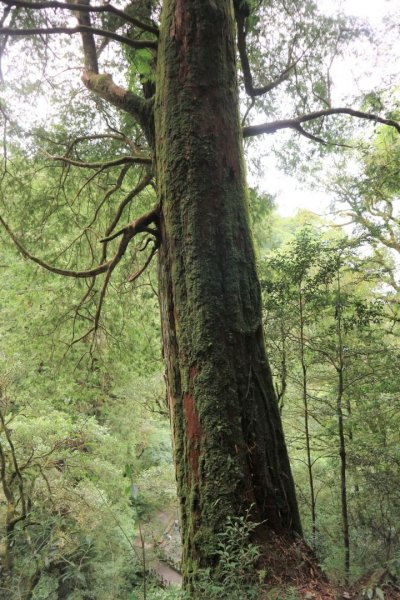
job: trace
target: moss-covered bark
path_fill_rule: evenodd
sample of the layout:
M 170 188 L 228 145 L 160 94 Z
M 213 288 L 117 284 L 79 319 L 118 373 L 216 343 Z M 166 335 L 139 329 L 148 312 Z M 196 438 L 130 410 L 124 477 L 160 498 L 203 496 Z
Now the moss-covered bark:
M 157 91 L 155 107 L 156 164 L 161 207 L 161 247 L 159 253 L 160 302 L 162 316 L 164 349 L 169 387 L 168 391 L 176 457 L 178 490 L 181 506 L 186 582 L 197 567 L 215 565 L 215 535 L 222 527 L 228 515 L 242 515 L 251 505 L 253 519 L 264 522 L 262 529 L 288 535 L 301 531 L 294 489 L 278 409 L 263 342 L 260 292 L 249 225 L 238 106 L 235 57 L 233 7 L 228 0 L 164 0 L 158 60 Z

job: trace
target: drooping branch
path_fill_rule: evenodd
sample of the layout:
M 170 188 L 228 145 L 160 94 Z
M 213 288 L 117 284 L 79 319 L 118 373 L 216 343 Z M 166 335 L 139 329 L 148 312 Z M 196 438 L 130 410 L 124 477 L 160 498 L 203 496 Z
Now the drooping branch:
M 327 142 L 322 138 L 313 134 L 312 134 L 306 130 L 299 124 L 296 128 L 293 128 L 299 133 L 305 137 L 313 141 L 315 141 L 323 145 L 328 145 L 328 142 Z
M 79 33 L 85 33 L 99 36 L 111 39 L 129 46 L 135 49 L 142 49 L 147 48 L 157 50 L 157 42 L 150 40 L 134 40 L 126 36 L 118 34 L 114 32 L 94 27 L 90 27 L 82 25 L 79 25 L 75 27 L 64 27 L 60 26 L 50 27 L 24 28 L 19 29 L 9 28 L 0 28 L 0 35 L 11 36 L 48 35 L 58 34 L 73 35 Z
M 124 255 L 130 240 L 140 232 L 147 231 L 147 227 L 152 223 L 158 223 L 158 207 L 128 224 L 113 236 L 99 240 L 103 243 L 122 235 L 116 254 L 109 260 L 104 262 L 96 267 L 85 270 L 80 270 L 62 269 L 48 263 L 33 255 L 25 249 L 9 226 L 0 215 L 0 222 L 7 232 L 22 255 L 33 262 L 53 273 L 69 277 L 78 278 L 91 278 L 106 272 L 112 267 L 112 270 L 118 264 Z
M 4 219 L 0 216 L 0 222 L 3 226 L 11 238 L 18 249 L 24 257 L 28 259 L 49 271 L 60 275 L 79 278 L 93 277 L 105 272 L 108 268 L 111 260 L 96 267 L 95 268 L 82 271 L 78 271 L 66 269 L 62 269 L 54 266 L 33 255 L 28 251 L 25 248 L 20 242 L 17 237 L 8 225 Z
M 111 235 L 118 223 L 126 206 L 131 202 L 133 198 L 146 188 L 150 183 L 152 179 L 153 175 L 151 171 L 147 171 L 145 175 L 141 181 L 137 185 L 122 201 L 118 207 L 115 215 L 111 223 L 106 231 L 106 237 Z
M 139 278 L 147 268 L 151 262 L 160 245 L 160 237 L 157 232 L 153 240 L 149 239 L 146 243 L 143 251 L 147 245 L 147 242 L 153 241 L 153 247 L 143 266 L 137 271 L 128 278 L 128 282 L 133 282 Z
M 118 132 L 119 133 L 104 133 L 84 135 L 75 137 L 68 145 L 66 150 L 64 154 L 65 157 L 68 157 L 73 148 L 80 143 L 86 141 L 105 140 L 109 139 L 118 141 L 128 146 L 133 152 L 137 152 L 138 149 L 134 141 L 122 133 Z
M 131 156 L 127 155 L 110 161 L 100 162 L 85 162 L 72 159 L 65 156 L 55 156 L 46 154 L 49 158 L 55 161 L 59 161 L 69 165 L 76 166 L 81 168 L 94 169 L 98 169 L 101 171 L 107 170 L 106 169 L 118 166 L 132 164 L 146 164 L 148 165 L 152 163 L 152 159 L 150 157 L 142 156 Z
M 52 8 L 64 10 L 77 10 L 82 12 L 101 13 L 108 13 L 116 15 L 122 20 L 135 26 L 143 30 L 158 36 L 159 32 L 157 27 L 144 22 L 137 18 L 109 4 L 104 4 L 99 6 L 87 5 L 79 3 L 64 3 L 56 0 L 52 0 L 41 2 L 33 2 L 26 0 L 1 0 L 2 3 L 9 7 L 14 7 L 27 8 L 31 10 L 38 10 Z
M 400 123 L 392 119 L 387 119 L 374 114 L 347 108 L 331 108 L 313 112 L 294 118 L 269 122 L 257 125 L 246 126 L 242 130 L 244 138 L 265 134 L 271 134 L 283 129 L 292 129 L 308 137 L 312 136 L 316 141 L 323 142 L 323 140 L 317 138 L 302 128 L 301 124 L 314 121 L 327 116 L 342 114 L 386 125 L 395 128 L 400 134 Z

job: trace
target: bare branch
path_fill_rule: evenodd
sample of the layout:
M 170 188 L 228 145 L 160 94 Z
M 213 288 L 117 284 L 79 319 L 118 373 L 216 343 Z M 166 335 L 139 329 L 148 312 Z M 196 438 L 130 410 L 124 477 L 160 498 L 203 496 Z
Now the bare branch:
M 137 272 L 131 275 L 128 279 L 129 282 L 132 282 L 139 278 L 146 269 L 147 268 L 158 249 L 160 245 L 160 240 L 158 235 L 156 235 L 154 242 L 154 244 L 150 254 L 149 255 L 144 264 Z
M 157 207 L 129 224 L 110 238 L 101 240 L 102 243 L 118 236 L 122 235 L 117 251 L 113 258 L 91 269 L 81 271 L 58 268 L 29 253 L 22 245 L 3 218 L 0 215 L 0 222 L 3 226 L 23 256 L 34 262 L 47 270 L 60 275 L 77 278 L 87 278 L 94 277 L 109 270 L 111 266 L 114 268 L 122 258 L 130 241 L 136 234 L 146 230 L 146 228 L 152 223 L 158 224 L 159 212 Z
M 114 40 L 127 45 L 133 48 L 138 49 L 148 48 L 151 49 L 157 49 L 157 42 L 149 40 L 132 40 L 131 38 L 106 30 L 98 28 L 81 25 L 72 28 L 56 26 L 47 28 L 45 27 L 16 29 L 10 28 L 0 28 L 0 35 L 10 36 L 15 37 L 15 36 L 44 35 L 62 34 L 69 35 L 73 35 L 79 33 L 97 35 Z
M 102 200 L 97 207 L 95 211 L 91 220 L 86 227 L 86 231 L 91 228 L 95 222 L 98 216 L 101 209 L 110 197 L 120 189 L 126 176 L 129 171 L 130 167 L 129 165 L 125 165 L 121 170 L 115 183 L 105 194 Z
M 328 145 L 328 142 L 327 142 L 320 137 L 313 134 L 312 134 L 304 129 L 301 125 L 298 125 L 297 130 L 300 134 L 309 139 L 313 141 L 315 141 L 324 145 Z
M 111 263 L 106 275 L 101 289 L 98 303 L 94 320 L 93 330 L 95 334 L 99 327 L 101 312 L 104 300 L 110 279 L 113 271 L 117 263 L 117 261 L 115 264 Z
M 120 244 L 120 248 L 124 244 L 124 240 L 127 239 L 128 241 L 138 233 L 144 231 L 149 231 L 148 224 L 155 222 L 155 212 L 151 211 L 134 222 L 125 227 L 122 234 L 123 236 Z M 120 260 L 119 253 L 117 253 L 112 260 L 107 271 L 100 293 L 94 321 L 93 331 L 96 333 L 99 327 L 102 308 L 111 277 L 114 270 Z M 155 236 L 153 249 L 142 268 L 127 280 L 131 282 L 138 278 L 145 270 L 150 263 L 160 244 L 160 237 L 158 233 L 158 229 L 150 231 Z M 158 211 L 157 213 L 157 222 L 158 220 Z M 147 221 L 150 217 L 150 222 Z
M 55 161 L 60 161 L 70 165 L 76 166 L 82 168 L 95 169 L 99 169 L 99 173 L 100 172 L 106 169 L 118 166 L 130 164 L 151 164 L 153 160 L 149 157 L 143 156 L 125 156 L 106 162 L 95 162 L 91 163 L 70 159 L 65 156 L 54 156 L 46 153 L 46 156 Z
M 393 127 L 400 133 L 400 123 L 394 120 L 381 117 L 377 115 L 347 108 L 331 108 L 309 113 L 295 118 L 275 121 L 244 127 L 242 130 L 244 138 L 250 137 L 263 134 L 271 134 L 282 129 L 293 129 L 304 134 L 304 130 L 300 131 L 302 123 L 310 122 L 328 116 L 340 114 L 347 115 Z
M 152 25 L 146 23 L 109 4 L 105 4 L 98 6 L 94 6 L 77 3 L 65 3 L 54 0 L 51 0 L 43 2 L 31 2 L 27 0 L 1 0 L 2 3 L 9 7 L 14 7 L 26 8 L 34 10 L 52 8 L 64 10 L 77 10 L 82 12 L 105 13 L 103 12 L 114 14 L 126 22 L 131 24 L 143 30 L 158 36 L 159 34 L 158 28 Z
M 92 141 L 96 140 L 109 139 L 119 141 L 128 146 L 133 152 L 137 152 L 137 147 L 133 141 L 122 133 L 102 133 L 98 134 L 93 134 L 78 136 L 73 139 L 68 145 L 64 155 L 67 157 L 75 146 L 80 143 L 86 141 Z
M 122 215 L 124 208 L 130 203 L 132 199 L 136 196 L 148 186 L 152 179 L 152 174 L 149 170 L 143 178 L 133 190 L 123 199 L 118 208 L 113 220 L 109 226 L 106 231 L 106 237 L 111 235 L 113 231 L 118 223 Z
M 241 124 L 242 127 L 244 127 L 248 116 L 255 104 L 255 98 L 253 97 L 243 117 Z
M 111 262 L 111 260 L 104 263 L 95 268 L 87 270 L 81 271 L 69 270 L 58 268 L 29 253 L 20 242 L 3 218 L 0 215 L 0 222 L 3 226 L 23 256 L 47 270 L 60 275 L 79 278 L 93 277 L 107 271 Z

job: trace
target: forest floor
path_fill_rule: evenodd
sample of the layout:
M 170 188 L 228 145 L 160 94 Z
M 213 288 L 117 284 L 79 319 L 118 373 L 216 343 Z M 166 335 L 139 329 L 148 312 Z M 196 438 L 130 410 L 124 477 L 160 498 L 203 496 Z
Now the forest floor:
M 272 584 L 265 593 L 260 600 L 282 600 L 295 598 L 300 600 L 400 600 L 400 588 L 394 584 L 387 582 L 377 586 L 366 587 L 362 582 L 358 582 L 350 587 L 336 586 L 326 581 L 322 581 L 315 577 L 305 582 L 294 581 L 289 584 L 283 582 Z
M 290 544 L 286 543 L 280 538 L 271 538 L 262 542 L 264 550 L 261 561 L 262 568 L 266 571 L 268 589 L 260 600 L 283 600 L 291 598 L 296 598 L 304 600 L 400 600 L 400 587 L 395 579 L 386 568 L 369 574 L 350 586 L 340 586 L 332 584 L 321 570 L 310 548 L 301 540 Z
M 331 583 L 321 570 L 311 550 L 302 540 L 289 544 L 285 543 L 282 539 L 274 537 L 263 541 L 263 550 L 260 565 L 266 572 L 267 590 L 260 600 L 283 600 L 296 598 L 300 600 L 400 600 L 400 585 L 386 568 L 367 575 L 351 586 L 338 586 Z M 144 544 L 147 566 L 165 587 L 182 585 L 182 576 L 179 570 L 179 562 L 181 547 L 177 513 L 175 508 L 157 513 L 148 525 L 144 527 L 143 538 L 138 537 L 134 544 L 139 549 Z

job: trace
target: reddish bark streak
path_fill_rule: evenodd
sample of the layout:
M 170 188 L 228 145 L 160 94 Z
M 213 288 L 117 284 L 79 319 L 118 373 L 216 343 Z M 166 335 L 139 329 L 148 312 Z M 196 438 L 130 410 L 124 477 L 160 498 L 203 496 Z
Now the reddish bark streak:
M 180 47 L 179 52 L 179 60 L 180 64 L 179 71 L 179 79 L 183 82 L 191 81 L 189 76 L 188 78 L 189 68 L 187 63 L 188 49 L 187 30 L 188 32 L 188 14 L 183 5 L 182 0 L 176 0 L 175 18 L 171 30 L 171 38 L 175 37 Z
M 198 375 L 200 371 L 200 370 L 197 365 L 192 365 L 189 371 L 190 379 L 191 384 Z
M 186 432 L 188 447 L 188 457 L 191 467 L 191 472 L 196 479 L 198 474 L 199 454 L 202 432 L 198 416 L 195 409 L 193 397 L 188 393 L 184 393 L 184 408 L 186 424 Z

